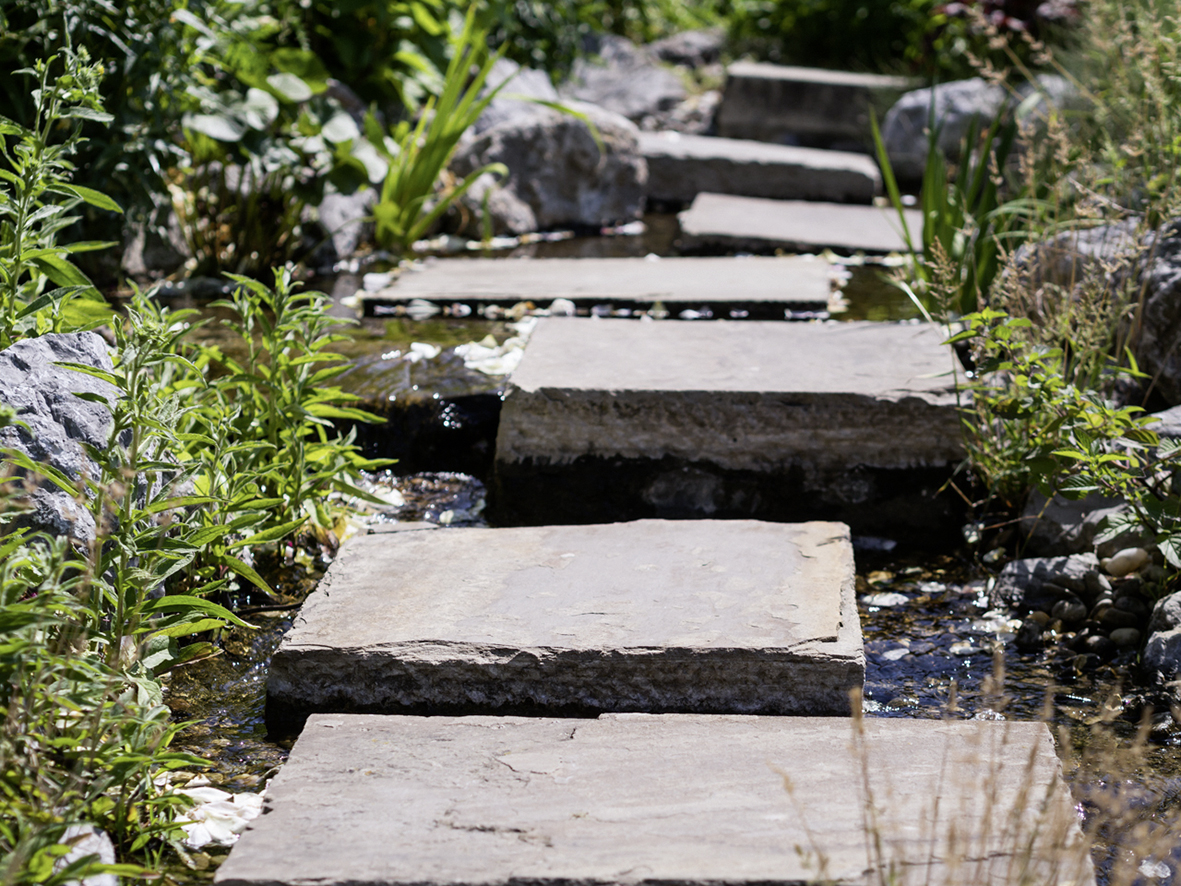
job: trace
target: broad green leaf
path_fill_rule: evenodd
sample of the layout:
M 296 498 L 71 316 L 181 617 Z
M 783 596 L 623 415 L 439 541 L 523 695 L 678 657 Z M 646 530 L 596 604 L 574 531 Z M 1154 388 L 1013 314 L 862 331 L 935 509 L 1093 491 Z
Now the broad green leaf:
M 267 76 L 267 83 L 280 98 L 290 103 L 301 103 L 313 97 L 314 91 L 305 81 L 295 74 L 287 72 L 281 72 Z
M 221 142 L 235 143 L 241 140 L 246 131 L 246 126 L 240 121 L 227 115 L 219 115 L 186 113 L 182 118 L 182 126 Z

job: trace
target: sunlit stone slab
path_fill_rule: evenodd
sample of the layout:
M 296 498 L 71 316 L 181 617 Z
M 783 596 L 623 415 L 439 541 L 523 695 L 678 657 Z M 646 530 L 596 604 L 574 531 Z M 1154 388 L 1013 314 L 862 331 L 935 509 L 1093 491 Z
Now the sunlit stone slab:
M 843 143 L 853 143 L 868 147 L 871 139 L 870 113 L 875 107 L 880 119 L 900 93 L 917 85 L 908 78 L 738 61 L 729 66 L 717 119 L 719 134 L 724 137 L 774 142 L 794 141 L 825 146 Z
M 929 537 L 931 527 L 953 528 L 954 495 L 935 495 L 961 457 L 961 431 L 954 391 L 955 358 L 938 326 L 883 323 L 649 322 L 565 318 L 540 321 L 506 392 L 497 439 L 496 472 L 491 505 L 500 523 L 601 522 L 622 513 L 634 516 L 750 516 L 779 520 L 836 519 L 853 523 L 855 532 L 895 538 L 909 530 Z
M 546 308 L 557 298 L 573 301 L 576 306 L 589 308 L 601 305 L 647 308 L 659 301 L 669 306 L 734 305 L 749 307 L 756 305 L 780 306 L 777 315 L 781 319 L 785 308 L 800 311 L 824 310 L 831 290 L 830 266 L 824 259 L 805 257 L 689 257 L 655 258 L 550 259 L 450 259 L 425 263 L 421 269 L 404 271 L 394 284 L 376 293 L 362 294 L 368 312 L 376 305 L 402 303 L 416 298 L 446 305 L 451 302 L 513 304 L 526 300 Z
M 756 141 L 691 135 L 674 132 L 640 133 L 640 146 L 650 170 L 645 192 L 649 199 L 664 203 L 688 203 L 701 192 L 781 199 L 814 200 L 846 203 L 870 203 L 880 187 L 881 180 L 877 164 L 864 154 L 771 144 Z
M 601 711 L 838 714 L 849 713 L 848 691 L 863 684 L 864 660 L 853 590 L 854 568 L 848 529 L 840 524 L 644 520 L 622 524 L 510 528 L 470 528 L 371 535 L 350 541 L 306 603 L 273 659 L 267 684 L 272 719 L 318 711 L 461 713 L 596 713 Z
M 688 210 L 679 214 L 682 248 L 689 251 L 732 251 L 771 252 L 777 250 L 792 252 L 816 252 L 827 249 L 846 254 L 860 252 L 878 254 L 905 251 L 906 245 L 897 213 L 889 208 L 792 200 L 778 200 L 707 193 L 699 193 Z M 907 224 L 914 242 L 921 247 L 922 217 L 918 210 L 907 210 Z
M 659 884 L 761 886 L 813 883 L 1091 884 L 1095 878 L 1048 730 L 1043 724 L 967 721 L 867 720 L 860 740 L 850 719 L 627 714 L 601 716 L 597 720 L 321 715 L 311 717 L 286 764 L 268 789 L 264 814 L 251 823 L 216 876 L 218 886 L 497 886 L 519 882 L 539 886 Z

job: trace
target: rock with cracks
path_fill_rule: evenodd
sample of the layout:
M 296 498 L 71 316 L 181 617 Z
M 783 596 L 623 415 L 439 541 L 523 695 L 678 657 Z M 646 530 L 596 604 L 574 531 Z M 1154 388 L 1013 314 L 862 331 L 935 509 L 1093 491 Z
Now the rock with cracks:
M 81 484 L 86 478 L 97 479 L 101 469 L 87 454 L 84 443 L 101 449 L 108 446 L 112 412 L 105 404 L 80 398 L 79 393 L 98 395 L 113 403 L 119 392 L 111 385 L 86 374 L 56 365 L 60 362 L 73 362 L 108 371 L 114 368 L 104 340 L 93 332 L 52 334 L 20 341 L 0 353 L 0 400 L 16 410 L 18 419 L 27 427 L 12 426 L 0 429 L 0 447 L 20 450 L 35 461 L 48 464 Z M 16 523 L 89 544 L 95 539 L 95 522 L 81 499 L 46 481 L 39 481 L 30 496 L 31 510 L 19 516 Z

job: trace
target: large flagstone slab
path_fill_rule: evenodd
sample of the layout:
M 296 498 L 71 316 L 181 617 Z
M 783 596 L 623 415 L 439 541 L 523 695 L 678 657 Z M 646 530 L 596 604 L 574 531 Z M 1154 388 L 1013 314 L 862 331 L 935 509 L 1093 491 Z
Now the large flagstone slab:
M 619 516 L 716 517 L 752 516 L 779 520 L 838 519 L 852 524 L 855 532 L 897 538 L 903 532 L 930 539 L 956 530 L 954 496 L 936 494 L 962 456 L 960 420 L 954 390 L 955 359 L 942 329 L 928 324 L 723 322 L 683 323 L 563 318 L 540 321 L 506 392 L 497 439 L 496 470 L 490 508 L 501 523 L 600 522 Z
M 218 886 L 570 886 L 598 886 L 839 883 L 1090 884 L 1094 873 L 1046 726 L 1038 723 L 866 720 L 859 740 L 849 719 L 626 714 L 601 716 L 597 720 L 320 715 L 310 718 L 288 761 L 267 792 L 264 814 L 251 823 L 216 876 Z
M 726 195 L 702 192 L 696 197 L 689 209 L 677 215 L 681 229 L 681 246 L 685 251 L 792 252 L 813 253 L 828 249 L 843 254 L 857 253 L 880 254 L 906 251 L 906 244 L 897 214 L 892 208 Z M 914 242 L 921 247 L 922 217 L 918 210 L 906 210 L 907 225 Z
M 750 62 L 736 62 L 729 66 L 717 118 L 718 131 L 722 137 L 773 142 L 811 144 L 824 147 L 847 144 L 869 147 L 871 143 L 870 112 L 876 108 L 879 119 L 902 92 L 919 84 L 909 78 Z
M 713 306 L 725 317 L 724 309 L 741 309 L 782 319 L 785 311 L 822 311 L 827 307 L 831 289 L 829 264 L 822 259 L 806 257 L 688 257 L 654 258 L 548 259 L 449 259 L 425 263 L 420 269 L 404 271 L 390 287 L 362 296 L 367 314 L 382 304 L 401 304 L 417 298 L 435 303 L 496 304 L 507 307 L 526 300 L 546 308 L 556 299 L 565 299 L 584 309 L 597 307 L 647 309 L 660 301 L 675 313 L 681 309 Z
M 645 188 L 649 200 L 667 203 L 687 204 L 702 192 L 769 198 L 857 203 L 870 203 L 880 188 L 881 179 L 877 164 L 864 154 L 779 145 L 747 140 L 691 135 L 673 132 L 640 133 L 640 147 L 648 164 L 649 176 Z
M 848 529 L 840 524 L 644 520 L 621 524 L 395 532 L 350 540 L 306 603 L 273 659 L 267 683 L 269 718 L 276 723 L 318 711 L 589 714 L 603 711 L 836 714 L 849 712 L 848 692 L 864 683 L 864 658 L 853 590 L 854 568 Z

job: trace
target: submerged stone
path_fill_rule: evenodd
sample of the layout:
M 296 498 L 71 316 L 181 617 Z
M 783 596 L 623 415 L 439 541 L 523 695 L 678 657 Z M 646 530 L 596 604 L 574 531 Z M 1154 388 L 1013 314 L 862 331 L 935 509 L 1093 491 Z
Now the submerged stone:
M 324 715 L 312 716 L 283 769 L 268 790 L 265 814 L 252 822 L 214 879 L 219 886 L 386 884 L 457 886 L 677 883 L 686 886 L 721 884 L 879 883 L 909 868 L 917 882 L 1093 884 L 1092 865 L 1047 727 L 1040 723 L 803 718 L 623 714 L 588 720 L 472 717 L 442 718 Z
M 861 686 L 865 672 L 860 629 L 853 592 L 853 555 L 846 526 L 829 523 L 792 525 L 739 521 L 648 521 L 607 525 L 400 532 L 356 538 L 342 550 L 273 659 L 268 680 L 268 717 L 273 726 L 315 711 L 590 714 L 607 711 L 816 714 L 848 714 L 850 690 Z

